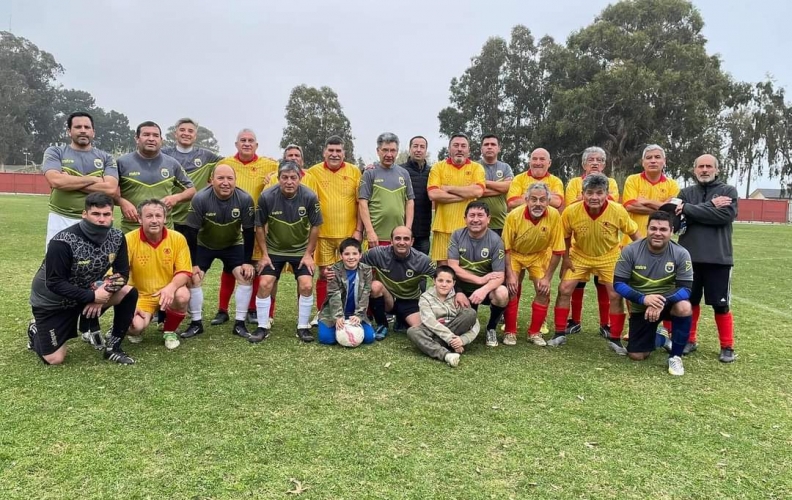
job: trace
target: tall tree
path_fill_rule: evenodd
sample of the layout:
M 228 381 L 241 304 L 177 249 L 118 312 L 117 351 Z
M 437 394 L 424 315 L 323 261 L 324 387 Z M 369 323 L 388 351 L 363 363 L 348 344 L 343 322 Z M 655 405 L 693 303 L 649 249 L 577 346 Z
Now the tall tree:
M 59 129 L 59 134 L 57 142 L 67 143 L 69 139 L 66 127 L 66 120 L 68 115 L 76 111 L 84 111 L 90 113 L 94 120 L 95 137 L 94 146 L 112 154 L 122 154 L 135 150 L 134 132 L 130 127 L 128 118 L 124 114 L 114 110 L 108 111 L 96 106 L 94 97 L 89 92 L 73 89 L 62 89 L 58 91 L 55 106 L 55 116 Z
M 305 165 L 311 165 L 322 161 L 325 140 L 332 135 L 337 135 L 344 139 L 345 143 L 346 162 L 355 163 L 353 137 L 351 131 L 351 125 L 344 113 L 337 94 L 329 87 L 324 86 L 318 89 L 304 85 L 300 85 L 293 88 L 286 106 L 286 112 L 285 116 L 287 124 L 283 131 L 283 135 L 280 145 L 282 149 L 292 143 L 300 145 L 303 150 Z
M 209 129 L 201 125 L 198 125 L 196 142 L 195 146 L 207 149 L 217 153 L 220 149 L 219 144 L 213 132 Z M 176 128 L 174 124 L 168 128 L 165 138 L 164 143 L 169 146 L 176 146 Z

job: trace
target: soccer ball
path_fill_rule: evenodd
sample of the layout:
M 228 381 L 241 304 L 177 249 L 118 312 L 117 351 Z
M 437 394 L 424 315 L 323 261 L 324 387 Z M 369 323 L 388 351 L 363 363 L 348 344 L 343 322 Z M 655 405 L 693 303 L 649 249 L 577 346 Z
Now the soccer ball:
M 345 321 L 343 328 L 336 328 L 336 339 L 339 344 L 346 347 L 356 347 L 360 345 L 364 338 L 364 332 L 362 326 L 358 326 L 352 325 L 349 321 Z

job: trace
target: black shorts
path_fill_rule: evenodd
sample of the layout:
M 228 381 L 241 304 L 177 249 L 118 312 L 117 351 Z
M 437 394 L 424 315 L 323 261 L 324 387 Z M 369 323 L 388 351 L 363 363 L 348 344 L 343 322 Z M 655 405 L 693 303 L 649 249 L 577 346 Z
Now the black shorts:
M 65 344 L 67 340 L 77 337 L 77 332 L 78 322 L 85 305 L 79 305 L 64 309 L 55 309 L 55 310 L 33 307 L 32 310 L 35 320 L 37 332 L 34 338 L 34 350 L 40 356 L 44 356 L 52 354 Z
M 674 305 L 667 304 L 661 313 L 658 321 L 652 322 L 645 319 L 644 312 L 636 313 L 632 313 L 629 318 L 629 340 L 626 348 L 628 352 L 635 353 L 651 352 L 655 350 L 655 343 L 657 328 L 660 322 L 671 319 L 671 310 Z
M 259 272 L 260 276 L 275 276 L 276 280 L 280 278 L 282 271 L 286 264 L 290 264 L 296 279 L 302 276 L 313 276 L 313 275 L 306 266 L 300 266 L 301 257 L 294 257 L 274 255 L 270 254 L 270 257 L 273 267 L 266 267 Z
M 419 313 L 418 299 L 406 299 L 394 298 L 394 305 L 392 309 L 386 312 L 393 313 L 397 320 L 401 321 L 402 323 L 406 323 L 407 316 L 415 313 Z
M 234 269 L 246 263 L 244 257 L 244 245 L 235 245 L 224 249 L 216 250 L 211 249 L 198 245 L 195 265 L 205 272 L 209 270 L 214 260 L 219 259 L 223 264 L 223 271 L 227 273 L 232 273 Z
M 692 305 L 699 305 L 703 296 L 706 304 L 715 307 L 730 307 L 730 295 L 732 266 L 728 265 L 699 263 L 692 263 L 693 271 L 693 283 L 690 301 Z

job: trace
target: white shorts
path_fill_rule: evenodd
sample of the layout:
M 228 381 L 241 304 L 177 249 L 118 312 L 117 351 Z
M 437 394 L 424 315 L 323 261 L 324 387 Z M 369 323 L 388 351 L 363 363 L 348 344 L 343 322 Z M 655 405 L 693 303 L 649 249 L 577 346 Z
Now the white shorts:
M 81 218 L 74 219 L 50 212 L 48 216 L 46 240 L 45 243 L 45 251 L 51 239 L 59 232 L 81 221 Z

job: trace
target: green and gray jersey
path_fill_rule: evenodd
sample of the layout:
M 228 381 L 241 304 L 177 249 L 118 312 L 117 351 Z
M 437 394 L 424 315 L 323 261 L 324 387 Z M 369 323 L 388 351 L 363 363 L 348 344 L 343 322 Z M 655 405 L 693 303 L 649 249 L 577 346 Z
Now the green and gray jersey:
M 489 230 L 479 239 L 473 238 L 467 228 L 462 228 L 452 233 L 448 254 L 448 259 L 458 260 L 461 268 L 477 276 L 483 276 L 491 272 L 505 272 L 505 251 L 503 241 L 494 231 Z M 466 293 L 471 293 L 481 286 L 465 282 L 457 277 L 457 287 Z
M 320 226 L 323 222 L 318 198 L 313 191 L 300 184 L 296 193 L 292 198 L 287 198 L 282 192 L 280 186 L 276 185 L 263 191 L 258 200 L 258 206 L 256 210 L 255 223 L 257 227 L 266 226 L 266 236 L 267 254 L 294 257 L 301 257 L 307 249 L 310 231 L 312 227 Z
M 508 213 L 506 194 L 502 194 L 494 196 L 481 197 L 480 200 L 489 206 L 491 221 L 489 225 L 490 229 L 503 229 L 506 217 Z M 513 171 L 510 165 L 502 161 L 498 161 L 494 164 L 486 164 L 482 158 L 481 163 L 484 168 L 486 179 L 488 181 L 499 182 L 510 179 L 514 177 Z
M 252 197 L 242 189 L 236 188 L 230 198 L 224 200 L 217 197 L 211 185 L 196 193 L 192 200 L 186 221 L 186 225 L 199 231 L 197 241 L 200 246 L 214 250 L 221 250 L 236 245 L 244 244 L 242 230 L 254 227 L 254 203 Z
M 372 225 L 380 240 L 389 241 L 391 233 L 394 228 L 405 224 L 406 204 L 408 200 L 414 200 L 413 186 L 408 171 L 399 165 L 394 165 L 389 168 L 384 168 L 378 161 L 373 168 L 364 171 L 359 187 L 358 198 L 367 200 Z
M 623 249 L 615 267 L 614 275 L 618 278 L 626 279 L 630 287 L 644 295 L 653 294 L 665 294 L 676 289 L 676 281 L 693 281 L 693 272 L 690 254 L 685 248 L 671 241 L 663 252 L 658 254 L 650 252 L 646 237 L 630 244 Z M 647 309 L 644 305 L 631 303 L 631 313 L 642 313 Z
M 436 271 L 436 264 L 429 259 L 426 255 L 411 248 L 410 253 L 407 257 L 402 258 L 395 255 L 392 246 L 381 246 L 367 250 L 360 261 L 371 266 L 377 271 L 377 278 L 395 298 L 404 299 L 417 299 L 421 296 L 420 282 L 427 277 L 434 278 Z
M 193 183 L 177 160 L 164 154 L 159 154 L 153 158 L 145 158 L 137 152 L 133 152 L 120 157 L 118 161 L 119 184 L 121 197 L 127 200 L 136 206 L 144 200 L 153 198 L 161 200 L 167 196 L 178 193 L 187 188 L 193 187 Z M 121 228 L 125 234 L 139 227 L 139 223 L 123 218 Z M 172 229 L 172 216 L 168 213 L 167 226 Z
M 66 144 L 65 146 L 52 146 L 46 149 L 42 163 L 42 171 L 45 173 L 52 170 L 61 172 L 68 175 L 80 177 L 87 176 L 101 177 L 106 176 L 118 178 L 118 169 L 115 161 L 111 155 L 96 148 L 85 151 L 77 150 Z M 69 218 L 80 219 L 84 209 L 85 199 L 88 193 L 79 190 L 69 191 L 52 189 L 49 201 L 49 211 Z
M 185 171 L 195 187 L 199 190 L 207 185 L 211 174 L 214 167 L 223 157 L 209 150 L 201 148 L 193 148 L 188 152 L 179 151 L 176 147 L 165 147 L 160 152 L 177 160 Z M 171 214 L 174 224 L 184 224 L 186 220 L 189 207 L 189 200 L 176 205 L 172 210 Z M 183 191 L 183 187 L 179 185 L 174 193 L 179 193 Z

